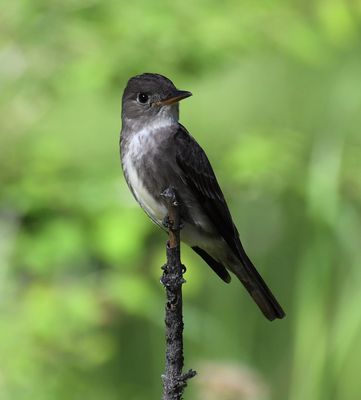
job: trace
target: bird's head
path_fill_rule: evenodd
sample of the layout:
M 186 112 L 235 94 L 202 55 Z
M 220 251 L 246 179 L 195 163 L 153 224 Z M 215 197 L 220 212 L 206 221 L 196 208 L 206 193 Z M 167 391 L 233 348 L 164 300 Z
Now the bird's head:
M 130 78 L 128 82 L 123 94 L 122 103 L 122 117 L 123 123 L 130 123 L 134 125 L 145 125 L 157 122 L 161 125 L 163 120 L 165 124 L 168 121 L 178 121 L 179 115 L 179 109 L 178 102 L 192 95 L 191 92 L 177 89 L 171 80 L 159 74 L 147 73 Z

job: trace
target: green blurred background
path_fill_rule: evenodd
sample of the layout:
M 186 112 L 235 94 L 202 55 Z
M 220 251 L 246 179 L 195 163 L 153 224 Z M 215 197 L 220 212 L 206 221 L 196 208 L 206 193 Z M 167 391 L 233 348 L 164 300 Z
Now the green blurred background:
M 0 4 L 0 400 L 122 399 L 137 400 L 160 399 L 160 376 L 164 368 L 163 289 L 159 283 L 166 236 L 146 218 L 129 193 L 119 165 L 120 98 L 128 77 L 141 72 L 157 72 L 169 76 L 179 88 L 193 91 L 194 96 L 181 104 L 181 120 L 206 150 L 217 173 L 247 251 L 285 307 L 287 319 L 268 323 L 236 280 L 227 286 L 199 259 L 184 247 L 183 262 L 188 266 L 184 296 L 186 367 L 198 368 L 199 376 L 191 382 L 184 398 L 198 400 L 305 400 L 360 399 L 361 319 L 361 5 L 359 1 L 324 0 L 308 1 L 181 1 L 19 0 Z

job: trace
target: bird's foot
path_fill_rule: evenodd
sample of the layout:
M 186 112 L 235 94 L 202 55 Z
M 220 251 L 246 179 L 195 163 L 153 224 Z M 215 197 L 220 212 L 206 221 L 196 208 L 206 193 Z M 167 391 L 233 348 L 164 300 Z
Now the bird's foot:
M 171 185 L 170 187 L 166 188 L 160 195 L 168 204 L 173 206 L 176 207 L 180 204 L 179 203 L 177 200 L 175 190 Z

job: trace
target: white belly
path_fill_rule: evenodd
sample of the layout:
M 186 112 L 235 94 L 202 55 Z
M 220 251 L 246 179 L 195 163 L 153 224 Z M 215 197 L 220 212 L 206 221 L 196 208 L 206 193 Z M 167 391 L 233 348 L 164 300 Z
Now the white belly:
M 127 173 L 128 183 L 132 188 L 135 198 L 152 221 L 164 229 L 163 222 L 167 214 L 167 208 L 153 197 L 143 183 L 139 176 L 138 172 L 130 158 L 125 157 L 123 163 Z M 213 258 L 218 259 L 220 254 L 224 254 L 224 242 L 218 238 L 205 235 L 199 227 L 185 222 L 183 228 L 181 231 L 181 240 L 191 247 L 197 246 L 200 247 L 209 253 Z M 200 218 L 197 222 L 203 226 L 209 225 L 207 218 Z
M 154 198 L 145 186 L 142 180 L 139 176 L 138 172 L 134 165 L 132 161 L 129 157 L 125 157 L 124 162 L 124 166 L 127 172 L 129 184 L 132 188 L 135 197 L 138 202 L 147 214 L 153 221 L 159 225 L 162 224 L 163 220 L 167 214 L 167 210 L 165 206 Z

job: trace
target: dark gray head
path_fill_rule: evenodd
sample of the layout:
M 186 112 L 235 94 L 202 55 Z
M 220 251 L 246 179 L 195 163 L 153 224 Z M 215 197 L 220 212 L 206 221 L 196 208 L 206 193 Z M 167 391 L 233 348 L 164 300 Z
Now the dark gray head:
M 128 82 L 123 94 L 122 103 L 122 118 L 123 124 L 140 125 L 148 124 L 152 122 L 162 124 L 162 121 L 170 120 L 177 121 L 179 117 L 179 111 L 178 102 L 183 99 L 192 95 L 190 92 L 177 89 L 174 85 L 171 80 L 159 74 L 145 73 L 131 78 Z

